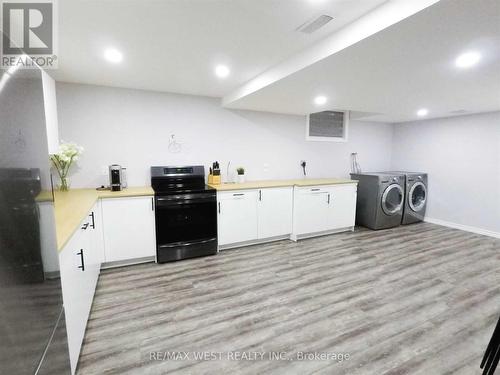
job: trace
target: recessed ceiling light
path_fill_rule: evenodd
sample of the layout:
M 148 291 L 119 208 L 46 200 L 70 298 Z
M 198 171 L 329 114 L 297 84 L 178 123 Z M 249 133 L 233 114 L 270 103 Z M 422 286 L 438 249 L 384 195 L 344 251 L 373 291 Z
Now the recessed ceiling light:
M 455 65 L 460 68 L 467 68 L 471 67 L 475 65 L 480 61 L 481 57 L 481 55 L 477 52 L 467 52 L 458 56 L 455 61 Z
M 220 78 L 226 78 L 230 73 L 230 69 L 225 65 L 217 65 L 215 69 L 215 74 Z
M 427 116 L 429 112 L 428 109 L 424 108 L 417 110 L 417 114 L 420 118 L 421 117 Z
M 323 105 L 327 102 L 327 98 L 324 96 L 318 96 L 314 98 L 314 103 L 319 106 L 319 105 Z
M 106 60 L 112 63 L 118 63 L 122 61 L 123 59 L 123 54 L 119 51 L 118 50 L 113 48 L 108 48 L 110 49 L 106 49 L 104 53 L 104 56 Z

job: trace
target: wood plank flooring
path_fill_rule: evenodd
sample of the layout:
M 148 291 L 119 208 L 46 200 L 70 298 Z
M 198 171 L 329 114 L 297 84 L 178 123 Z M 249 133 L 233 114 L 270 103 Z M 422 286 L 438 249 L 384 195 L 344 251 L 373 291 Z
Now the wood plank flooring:
M 82 375 L 103 374 L 416 374 L 480 374 L 479 364 L 500 312 L 500 240 L 426 223 L 421 223 L 383 231 L 358 230 L 297 242 L 283 241 L 221 252 L 216 256 L 160 265 L 148 264 L 103 271 L 100 278 L 82 350 L 78 373 Z M 222 359 L 201 361 L 194 358 L 196 352 L 211 352 Z M 301 353 L 324 353 L 329 359 L 298 360 Z M 255 352 L 264 354 L 262 359 L 233 360 L 232 355 L 250 355 Z M 164 359 L 168 352 L 188 352 L 189 359 Z M 348 359 L 331 358 L 332 353 L 349 355 Z M 270 353 L 280 356 L 282 360 L 269 360 Z

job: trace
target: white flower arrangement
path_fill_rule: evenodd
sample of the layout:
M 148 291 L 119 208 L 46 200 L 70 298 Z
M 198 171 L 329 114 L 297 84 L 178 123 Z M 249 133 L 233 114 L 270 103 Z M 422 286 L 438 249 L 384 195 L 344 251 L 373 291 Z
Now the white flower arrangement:
M 66 143 L 63 141 L 61 141 L 58 152 L 55 154 L 50 155 L 50 159 L 58 173 L 61 180 L 61 184 L 58 188 L 62 191 L 66 191 L 70 188 L 67 180 L 67 176 L 70 168 L 73 163 L 77 161 L 80 155 L 84 152 L 84 148 L 74 143 Z

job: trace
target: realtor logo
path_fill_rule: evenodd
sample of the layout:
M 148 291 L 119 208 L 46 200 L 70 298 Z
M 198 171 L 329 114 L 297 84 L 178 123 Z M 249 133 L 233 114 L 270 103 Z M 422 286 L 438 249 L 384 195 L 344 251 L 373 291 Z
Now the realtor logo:
M 57 60 L 55 52 L 55 21 L 54 10 L 55 6 L 54 1 L 49 0 L 36 2 L 21 2 L 14 0 L 2 0 L 2 52 L 1 65 L 4 67 L 10 67 L 14 66 L 26 68 L 34 67 L 33 62 L 43 68 L 53 69 Z M 31 59 L 26 59 L 27 54 Z

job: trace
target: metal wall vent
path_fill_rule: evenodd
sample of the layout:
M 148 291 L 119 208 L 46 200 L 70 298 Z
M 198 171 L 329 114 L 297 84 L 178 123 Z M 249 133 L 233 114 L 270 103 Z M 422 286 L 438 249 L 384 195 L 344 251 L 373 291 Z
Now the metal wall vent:
M 313 141 L 322 141 L 347 142 L 347 137 L 349 118 L 349 111 L 321 111 L 323 112 L 312 113 L 307 116 L 306 131 L 306 140 Z
M 322 15 L 318 17 L 299 26 L 296 30 L 303 33 L 310 34 L 316 31 L 322 27 L 333 19 L 331 16 L 326 15 Z

